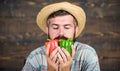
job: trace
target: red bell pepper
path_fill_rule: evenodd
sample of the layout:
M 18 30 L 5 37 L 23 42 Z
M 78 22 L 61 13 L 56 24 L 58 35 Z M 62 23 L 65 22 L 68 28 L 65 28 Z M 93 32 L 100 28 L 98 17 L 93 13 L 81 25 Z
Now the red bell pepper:
M 48 45 L 50 45 L 49 52 L 49 56 L 58 46 L 58 42 L 60 41 L 56 40 L 49 40 L 49 42 L 45 42 L 45 46 L 48 47 Z

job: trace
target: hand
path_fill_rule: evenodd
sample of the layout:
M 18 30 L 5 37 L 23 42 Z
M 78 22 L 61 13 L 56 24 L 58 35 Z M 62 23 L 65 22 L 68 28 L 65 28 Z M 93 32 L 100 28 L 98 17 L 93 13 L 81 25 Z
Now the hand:
M 70 71 L 71 66 L 73 59 L 73 58 L 75 54 L 75 48 L 72 46 L 71 45 L 72 51 L 72 55 L 69 54 L 67 50 L 63 48 L 61 50 L 59 46 L 58 48 L 58 53 L 59 51 L 58 55 L 59 61 L 60 65 L 59 63 L 59 69 L 62 71 Z
M 59 63 L 57 59 L 59 59 L 57 57 L 58 49 L 56 48 L 50 55 L 49 52 L 50 45 L 48 43 L 48 47 L 46 49 L 46 54 L 48 67 L 48 71 L 58 71 L 58 65 Z

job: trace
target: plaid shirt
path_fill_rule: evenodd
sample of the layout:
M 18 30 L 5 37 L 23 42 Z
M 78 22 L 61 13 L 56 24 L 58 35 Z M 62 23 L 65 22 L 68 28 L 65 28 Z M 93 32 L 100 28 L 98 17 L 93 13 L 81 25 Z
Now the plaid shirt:
M 100 71 L 99 63 L 97 54 L 96 54 L 95 50 L 91 47 L 85 44 L 79 43 L 80 42 L 75 42 L 74 46 L 75 48 L 75 52 L 76 50 L 75 56 L 72 63 L 71 70 L 72 71 Z M 29 55 L 23 68 L 22 71 L 47 71 L 47 67 L 46 56 L 45 51 L 46 49 L 45 48 L 47 47 L 43 46 L 39 48 L 38 48 L 31 52 L 31 54 Z

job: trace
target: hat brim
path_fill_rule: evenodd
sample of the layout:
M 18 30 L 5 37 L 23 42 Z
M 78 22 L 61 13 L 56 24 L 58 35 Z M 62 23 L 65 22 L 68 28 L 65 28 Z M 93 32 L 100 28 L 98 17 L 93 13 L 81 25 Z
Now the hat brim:
M 47 18 L 50 17 L 48 16 L 54 12 L 58 11 L 59 10 L 64 10 L 70 13 L 76 18 L 78 25 L 78 31 L 76 36 L 74 37 L 78 37 L 80 35 L 84 28 L 85 27 L 86 17 L 84 10 L 80 7 L 70 3 L 66 2 L 62 2 L 60 3 L 56 3 L 49 5 L 48 5 L 41 10 L 38 14 L 37 16 L 37 20 L 35 21 L 37 21 L 37 25 L 39 26 L 42 31 L 46 33 L 47 22 Z

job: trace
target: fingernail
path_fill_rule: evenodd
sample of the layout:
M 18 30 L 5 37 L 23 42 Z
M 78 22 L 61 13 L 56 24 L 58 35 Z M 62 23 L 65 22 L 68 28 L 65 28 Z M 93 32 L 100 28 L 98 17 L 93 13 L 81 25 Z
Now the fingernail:
M 64 50 L 64 48 L 61 49 Z

